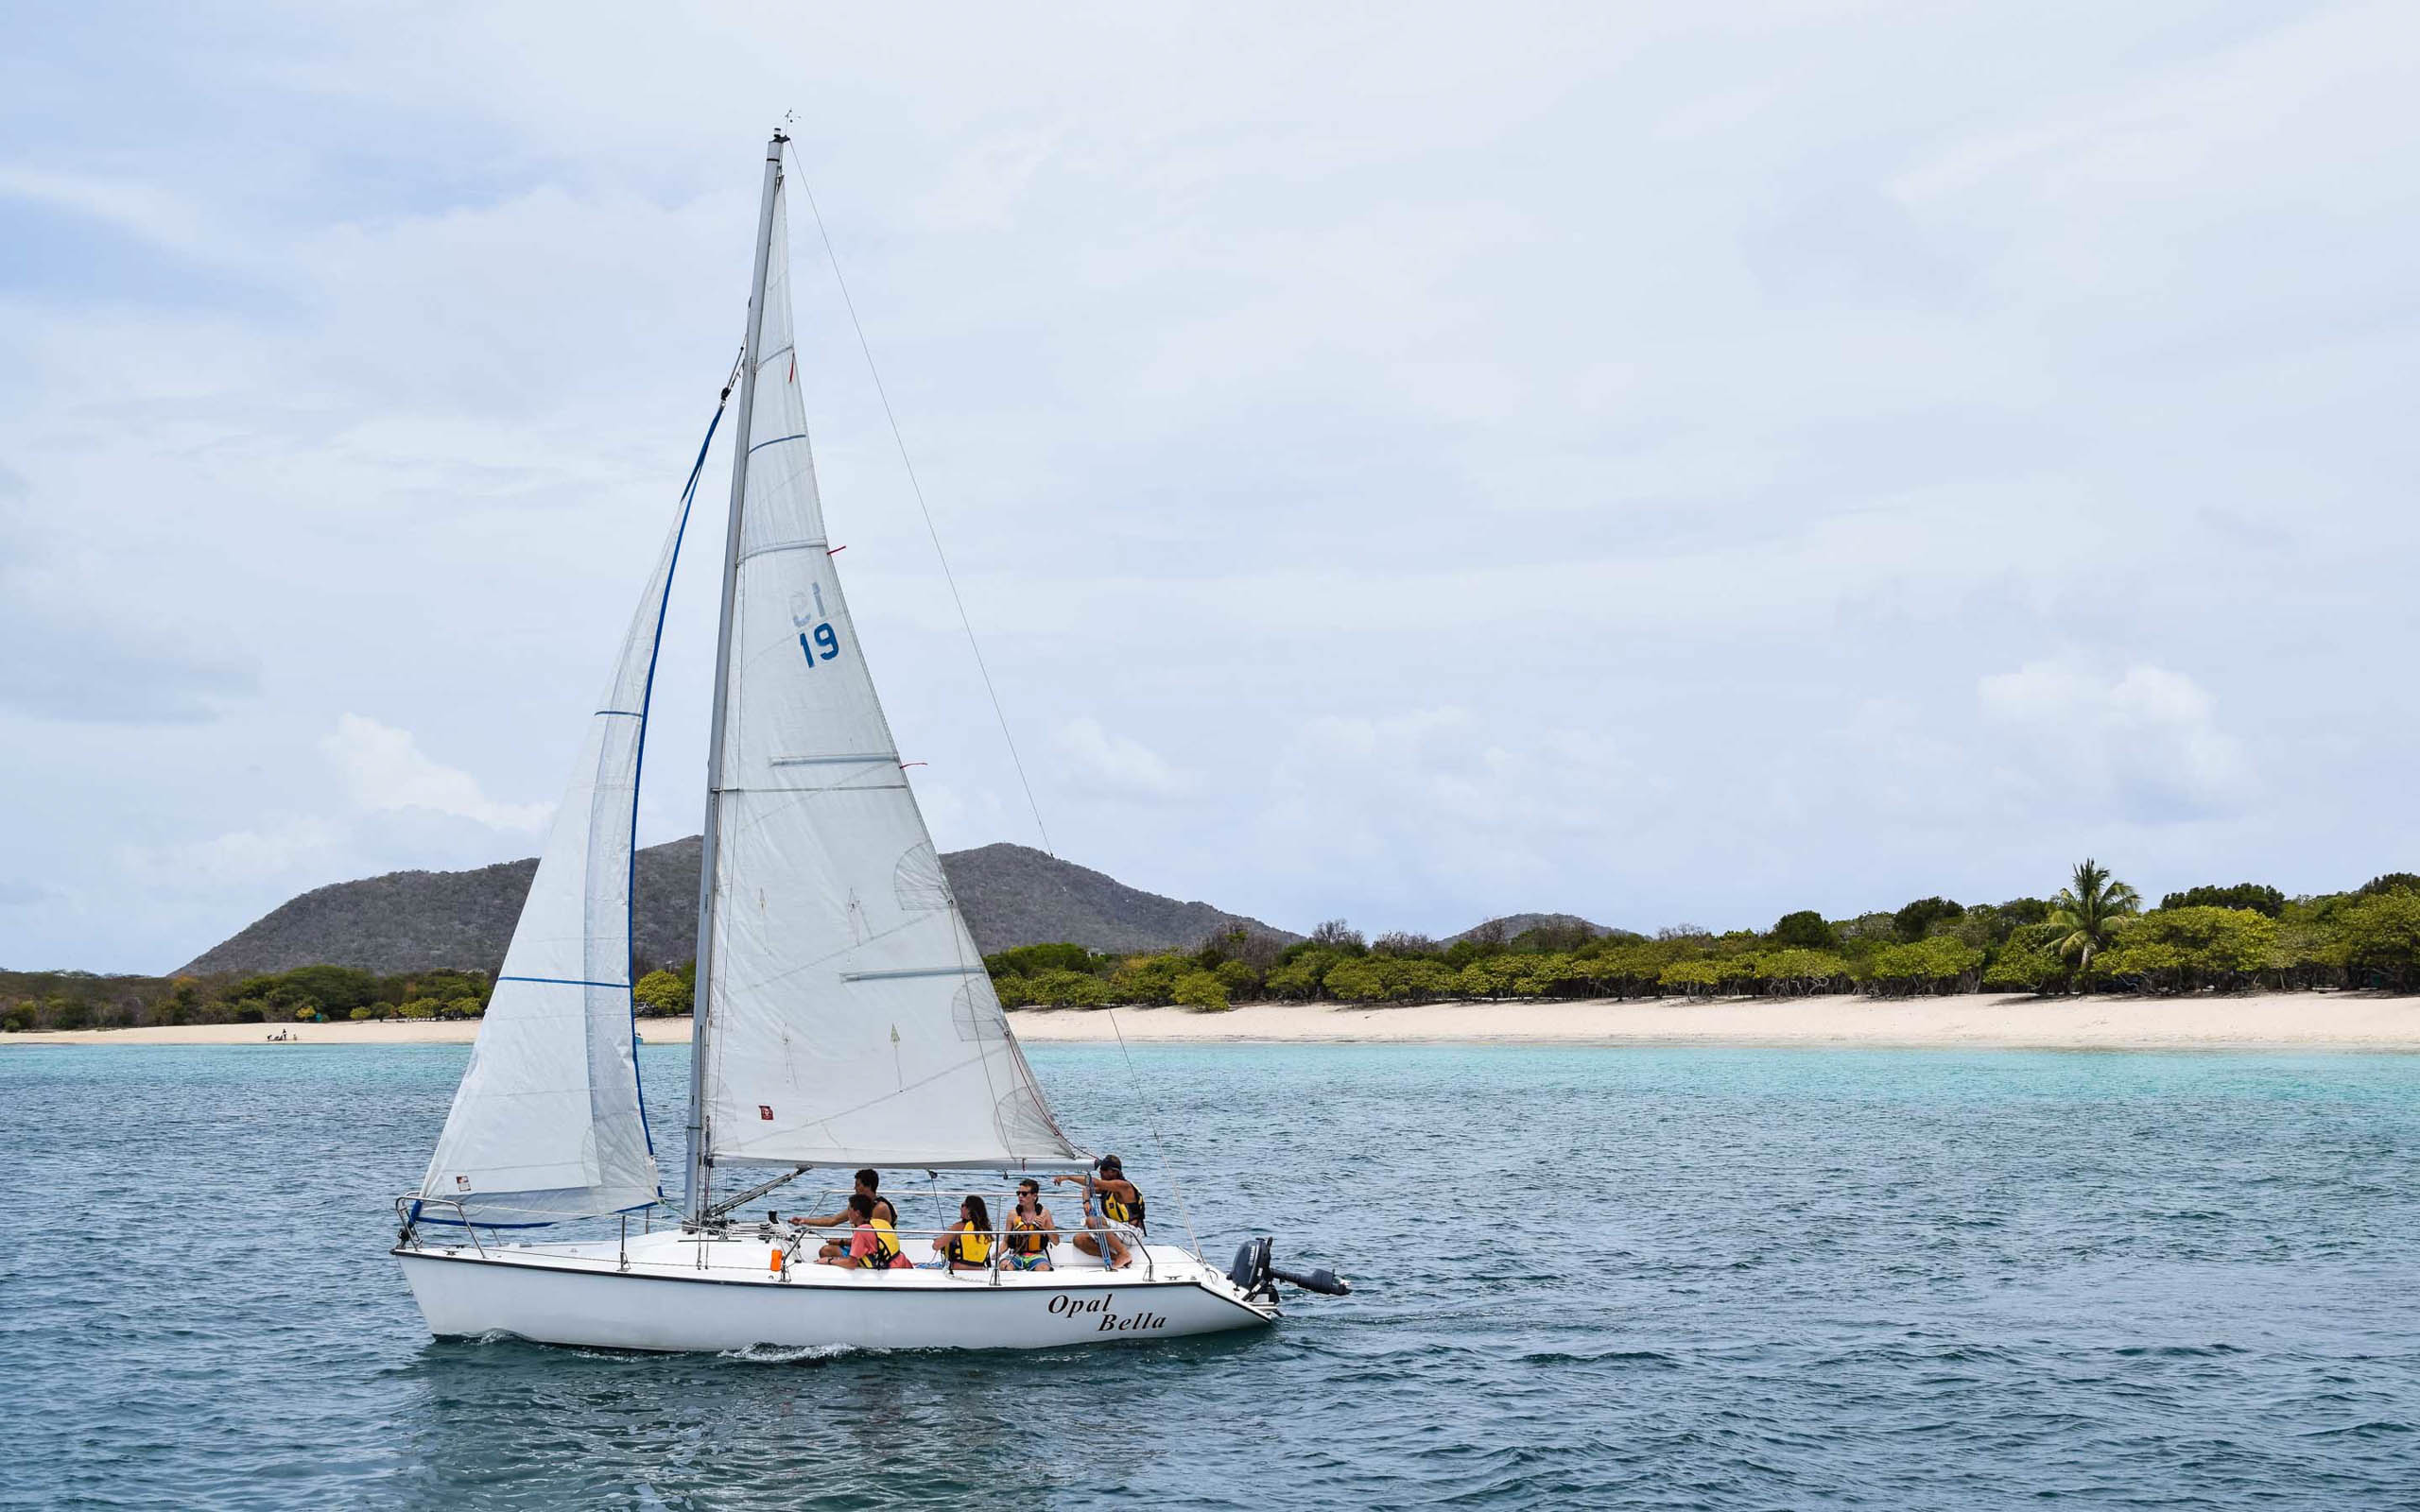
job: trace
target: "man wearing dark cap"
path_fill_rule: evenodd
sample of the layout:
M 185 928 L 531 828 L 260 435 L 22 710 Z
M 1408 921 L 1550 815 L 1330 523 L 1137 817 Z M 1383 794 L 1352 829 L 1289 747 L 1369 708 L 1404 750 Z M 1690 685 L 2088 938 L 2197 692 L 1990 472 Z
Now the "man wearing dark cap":
M 1129 1227 L 1139 1233 L 1144 1229 L 1145 1199 L 1137 1187 L 1124 1177 L 1119 1157 L 1106 1154 L 1098 1160 L 1096 1174 L 1054 1176 L 1054 1183 L 1080 1182 L 1084 1189 L 1084 1233 L 1073 1237 L 1072 1244 L 1084 1254 L 1101 1256 L 1103 1243 L 1108 1246 L 1108 1269 L 1122 1269 L 1132 1263 L 1132 1248 L 1108 1227 L 1113 1223 Z

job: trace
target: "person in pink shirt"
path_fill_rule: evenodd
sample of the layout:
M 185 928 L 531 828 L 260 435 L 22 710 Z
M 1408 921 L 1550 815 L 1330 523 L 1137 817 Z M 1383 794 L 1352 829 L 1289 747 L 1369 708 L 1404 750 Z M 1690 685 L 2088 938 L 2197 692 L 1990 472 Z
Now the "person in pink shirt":
M 895 1230 L 889 1222 L 874 1215 L 874 1199 L 862 1191 L 852 1194 L 847 1207 L 854 1226 L 846 1253 L 821 1258 L 821 1263 L 855 1268 L 881 1269 L 912 1267 L 900 1247 Z

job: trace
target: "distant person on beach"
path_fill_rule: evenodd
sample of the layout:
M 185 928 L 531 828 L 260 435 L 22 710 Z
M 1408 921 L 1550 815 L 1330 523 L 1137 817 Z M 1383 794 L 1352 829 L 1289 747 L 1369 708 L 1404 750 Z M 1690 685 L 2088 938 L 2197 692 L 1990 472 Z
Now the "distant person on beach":
M 892 1203 L 878 1194 L 879 1173 L 870 1168 L 858 1170 L 855 1175 L 854 1195 L 864 1195 L 872 1205 L 871 1215 L 895 1227 L 897 1214 Z M 795 1217 L 789 1220 L 795 1227 L 821 1228 L 839 1227 L 853 1223 L 852 1208 L 845 1206 L 832 1214 L 811 1217 Z M 846 1246 L 845 1241 L 832 1239 L 824 1242 L 819 1253 L 818 1260 L 827 1260 L 841 1255 Z
M 1124 1177 L 1119 1157 L 1106 1154 L 1098 1160 L 1096 1173 L 1054 1176 L 1054 1183 L 1080 1182 L 1084 1190 L 1085 1232 L 1073 1237 L 1072 1244 L 1084 1254 L 1100 1256 L 1104 1242 L 1108 1247 L 1108 1269 L 1123 1269 L 1132 1263 L 1131 1247 L 1108 1228 L 1111 1222 L 1143 1229 L 1145 1200 L 1138 1188 Z

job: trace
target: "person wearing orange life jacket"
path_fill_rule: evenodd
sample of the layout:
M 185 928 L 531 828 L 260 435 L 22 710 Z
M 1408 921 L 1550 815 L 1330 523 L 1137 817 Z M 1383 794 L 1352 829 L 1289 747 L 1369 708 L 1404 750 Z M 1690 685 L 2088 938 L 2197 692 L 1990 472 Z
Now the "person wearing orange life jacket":
M 1132 1247 L 1108 1227 L 1114 1223 L 1141 1231 L 1145 1227 L 1145 1199 L 1137 1187 L 1124 1177 L 1120 1159 L 1115 1155 L 1105 1155 L 1098 1161 L 1097 1172 L 1080 1176 L 1056 1175 L 1053 1183 L 1080 1182 L 1084 1188 L 1085 1233 L 1074 1236 L 1072 1243 L 1084 1254 L 1100 1256 L 1106 1244 L 1108 1269 L 1122 1269 L 1132 1263 Z

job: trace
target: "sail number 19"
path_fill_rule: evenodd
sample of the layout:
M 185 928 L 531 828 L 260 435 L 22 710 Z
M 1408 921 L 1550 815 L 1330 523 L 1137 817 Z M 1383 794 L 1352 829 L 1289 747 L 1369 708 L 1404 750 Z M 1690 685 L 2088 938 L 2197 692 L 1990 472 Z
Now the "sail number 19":
M 831 661 L 837 657 L 839 649 L 836 633 L 828 621 L 815 627 L 812 632 L 802 631 L 797 638 L 810 668 L 819 661 Z

